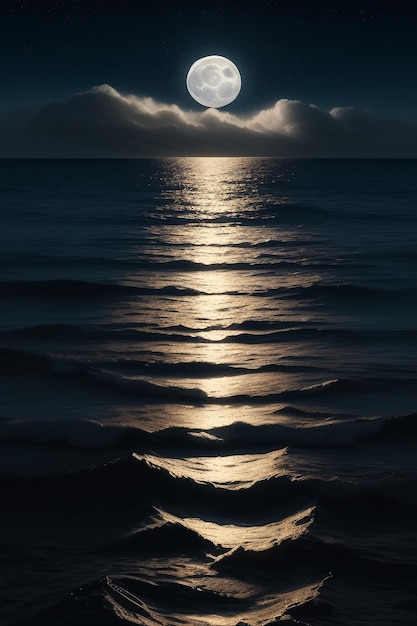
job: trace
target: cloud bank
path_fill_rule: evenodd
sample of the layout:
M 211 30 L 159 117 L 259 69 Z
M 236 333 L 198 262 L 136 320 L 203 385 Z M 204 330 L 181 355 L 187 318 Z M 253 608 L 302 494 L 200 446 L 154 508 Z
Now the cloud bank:
M 0 115 L 0 157 L 147 157 L 170 156 L 268 156 L 291 157 L 384 157 L 417 158 L 417 126 L 396 120 L 380 119 L 357 107 L 339 107 L 326 111 L 314 105 L 280 98 L 271 108 L 262 110 L 250 116 L 237 116 L 222 110 L 208 109 L 199 112 L 185 111 L 177 106 L 160 103 L 149 97 L 122 95 L 108 85 L 100 85 L 83 94 L 78 94 L 65 103 L 56 103 L 46 106 L 34 113 L 23 110 L 18 114 L 9 113 Z

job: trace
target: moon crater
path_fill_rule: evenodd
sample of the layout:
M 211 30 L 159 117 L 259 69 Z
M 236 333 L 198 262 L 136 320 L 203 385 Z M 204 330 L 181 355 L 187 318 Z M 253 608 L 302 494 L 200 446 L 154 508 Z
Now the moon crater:
M 225 57 L 213 55 L 198 59 L 191 67 L 188 73 L 186 82 L 189 93 L 195 100 L 204 106 L 208 107 L 219 108 L 228 105 L 236 98 L 240 91 L 241 87 L 241 79 L 239 71 L 235 64 Z

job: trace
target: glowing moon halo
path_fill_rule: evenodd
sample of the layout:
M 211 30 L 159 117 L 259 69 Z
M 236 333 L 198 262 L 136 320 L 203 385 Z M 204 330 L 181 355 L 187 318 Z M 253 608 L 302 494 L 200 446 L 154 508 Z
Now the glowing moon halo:
M 225 57 L 215 55 L 211 55 L 199 59 L 193 63 L 187 75 L 186 84 L 190 95 L 200 104 L 207 107 L 218 108 L 228 105 L 236 98 L 240 91 L 241 87 L 241 77 L 238 69 L 234 63 Z

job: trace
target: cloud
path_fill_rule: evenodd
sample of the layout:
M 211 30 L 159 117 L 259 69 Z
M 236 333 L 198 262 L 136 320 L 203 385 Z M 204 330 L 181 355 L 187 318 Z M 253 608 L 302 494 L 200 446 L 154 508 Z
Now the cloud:
M 362 109 L 353 107 L 338 107 L 325 111 L 314 105 L 285 99 L 278 100 L 273 106 L 248 116 L 237 116 L 223 110 L 209 109 L 197 112 L 183 110 L 175 104 L 162 104 L 149 97 L 122 95 L 108 85 L 101 85 L 81 94 L 76 95 L 66 103 L 53 103 L 29 115 L 15 116 L 10 113 L 0 115 L 0 157 L 133 157 L 210 155 L 316 157 L 417 157 L 417 126 L 396 120 L 378 119 Z M 20 125 L 15 122 L 19 119 L 23 120 Z M 10 125 L 10 118 L 16 123 Z

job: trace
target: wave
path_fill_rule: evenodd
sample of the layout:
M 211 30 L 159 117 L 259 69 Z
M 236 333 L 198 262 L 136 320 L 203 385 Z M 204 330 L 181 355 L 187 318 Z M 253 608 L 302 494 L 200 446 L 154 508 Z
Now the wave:
M 130 619 L 124 622 L 105 600 L 106 579 L 101 578 L 97 580 L 83 581 L 78 588 L 70 588 L 53 593 L 42 593 L 37 597 L 34 607 L 25 607 L 19 601 L 19 613 L 15 614 L 7 624 L 14 626 L 77 626 L 83 624 L 100 624 L 100 626 L 121 626 L 121 624 L 131 625 Z M 16 622 L 16 614 L 26 617 Z M 154 625 L 160 626 L 155 620 Z
M 142 262 L 136 262 L 140 267 L 147 271 L 186 272 L 234 271 L 251 272 L 258 270 L 264 273 L 274 273 L 284 271 L 292 272 L 313 267 L 316 270 L 333 270 L 341 265 L 340 261 L 326 261 L 318 259 L 308 259 L 284 260 L 275 253 L 260 253 L 253 257 L 253 260 L 246 262 L 235 262 L 237 261 L 205 263 L 188 260 L 156 261 L 147 259 Z M 283 242 L 272 242 L 268 241 L 255 244 L 248 243 L 239 245 L 239 247 L 248 249 L 253 248 L 267 248 L 277 246 L 281 249 Z M 227 248 L 237 246 L 231 246 L 227 245 Z M 131 265 L 135 266 L 134 260 Z M 216 248 L 220 247 L 216 243 Z
M 7 297 L 68 299 L 87 298 L 98 298 L 130 297 L 148 295 L 183 296 L 191 296 L 200 295 L 204 293 L 197 290 L 185 287 L 168 286 L 160 287 L 137 287 L 119 284 L 100 283 L 88 281 L 72 280 L 47 280 L 39 281 L 11 280 L 0 282 L 0 296 Z
M 257 204 L 250 213 L 240 212 L 237 220 L 235 213 L 227 211 L 219 215 L 206 215 L 204 221 L 208 224 L 220 224 L 244 226 L 264 225 L 271 220 L 275 227 L 281 223 L 295 222 L 298 227 L 300 220 L 312 223 L 316 223 L 330 217 L 335 216 L 335 212 L 322 207 L 315 207 L 284 201 L 280 198 L 269 197 L 261 195 Z M 166 202 L 163 206 L 164 225 L 201 224 L 201 217 L 196 217 L 193 212 L 184 210 L 183 214 L 173 209 L 171 213 Z M 160 225 L 161 215 L 160 211 L 156 210 L 155 213 L 148 213 L 146 217 L 148 221 L 155 221 Z
M 365 377 L 357 379 L 341 379 L 335 378 L 301 388 L 287 393 L 301 396 L 305 394 L 309 396 L 340 394 L 356 392 L 370 392 L 383 390 L 387 392 L 391 391 L 410 390 L 416 389 L 416 379 L 412 378 L 398 378 L 376 377 Z
M 17 280 L 11 281 L 0 281 L 0 295 L 10 297 L 31 297 L 62 298 L 95 298 L 99 296 L 110 296 L 131 295 L 137 292 L 135 288 L 123 285 L 115 284 L 103 284 L 89 281 L 73 280 L 47 280 L 37 281 Z
M 139 428 L 123 426 L 104 426 L 99 422 L 92 420 L 50 421 L 46 420 L 26 421 L 16 421 L 3 418 L 0 422 L 0 442 L 5 443 L 38 444 L 51 446 L 93 450 L 102 449 L 116 450 L 142 447 L 148 443 L 149 433 Z
M 328 541 L 314 537 L 314 530 L 307 530 L 295 539 L 289 538 L 282 541 L 276 545 L 263 550 L 256 551 L 239 547 L 217 557 L 213 565 L 216 570 L 223 573 L 233 573 L 243 577 L 248 576 L 251 580 L 256 572 L 256 577 L 265 575 L 269 578 L 272 572 L 276 581 L 289 576 L 297 570 L 308 565 L 310 573 L 315 570 L 322 578 L 329 572 L 336 576 L 339 572 L 348 573 L 355 573 L 359 570 L 369 576 L 386 576 L 392 574 L 393 562 L 374 559 L 369 553 L 361 549 L 348 546 L 341 541 L 334 540 Z
M 319 369 L 273 364 L 262 366 L 257 369 L 236 368 L 229 365 L 188 362 L 178 365 L 174 363 L 149 364 L 134 360 L 119 360 L 107 362 L 109 370 L 94 362 L 59 357 L 9 349 L 0 349 L 0 372 L 7 374 L 45 373 L 54 376 L 77 378 L 94 386 L 105 386 L 107 390 L 131 396 L 143 397 L 155 402 L 182 401 L 201 404 L 243 404 L 254 405 L 324 399 L 337 397 L 341 398 L 353 394 L 361 394 L 413 392 L 416 387 L 416 380 L 412 378 L 364 377 L 356 379 L 329 379 L 309 386 L 280 390 L 274 393 L 254 395 L 241 394 L 224 396 L 210 396 L 200 388 L 159 382 L 158 376 L 193 377 L 257 374 L 265 372 L 300 371 Z M 56 330 L 72 335 L 74 328 L 65 326 Z M 35 337 L 37 332 L 48 333 L 51 327 L 35 328 Z M 133 368 L 136 375 L 124 375 L 125 370 L 130 372 Z
M 155 555 L 170 555 L 200 552 L 204 553 L 209 551 L 214 552 L 217 548 L 212 542 L 206 539 L 196 532 L 178 523 L 164 522 L 153 524 L 133 533 L 114 542 L 105 548 L 103 551 L 118 554 L 128 553 L 130 555 L 148 553 Z
M 93 422 L 53 424 L 47 422 L 13 423 L 0 420 L 0 437 L 3 444 L 10 442 L 63 445 L 93 449 L 117 444 L 119 453 L 123 448 L 153 450 L 152 455 L 134 453 L 89 469 L 60 474 L 36 475 L 36 468 L 27 467 L 27 473 L 17 476 L 3 472 L 1 483 L 5 498 L 7 492 L 14 499 L 23 490 L 29 498 L 39 498 L 41 493 L 49 494 L 55 491 L 65 498 L 71 494 L 77 498 L 87 497 L 91 493 L 104 495 L 114 487 L 129 495 L 139 490 L 143 496 L 151 494 L 163 506 L 166 501 L 176 508 L 206 510 L 208 501 L 212 512 L 216 510 L 222 515 L 251 515 L 252 511 L 248 509 L 248 496 L 256 507 L 258 517 L 272 508 L 286 506 L 294 497 L 297 502 L 300 496 L 339 500 L 360 501 L 362 509 L 371 507 L 371 499 L 387 502 L 396 502 L 411 507 L 417 507 L 417 474 L 407 471 L 349 480 L 341 479 L 301 478 L 277 469 L 277 473 L 238 486 L 226 483 L 216 484 L 206 481 L 198 482 L 188 474 L 182 463 L 176 465 L 175 457 L 178 453 L 178 442 L 182 445 L 181 456 L 203 454 L 228 456 L 235 453 L 234 442 L 238 442 L 240 454 L 245 447 L 248 451 L 260 453 L 276 447 L 278 438 L 274 426 L 252 427 L 244 423 L 210 431 L 212 435 L 223 434 L 223 439 L 214 436 L 205 440 L 200 448 L 201 439 L 197 431 L 191 432 L 179 428 L 149 433 L 130 427 L 103 427 Z M 321 427 L 301 429 L 305 434 L 300 436 L 292 429 L 299 446 L 323 446 L 323 442 L 339 443 L 354 440 L 367 444 L 386 436 L 383 420 L 375 421 L 367 428 L 363 422 L 351 424 L 340 433 L 337 425 L 328 428 L 325 435 Z M 416 415 L 399 418 L 399 430 L 409 423 L 415 433 Z
M 106 370 L 93 367 L 88 363 L 76 360 L 61 359 L 7 349 L 0 349 L 0 372 L 8 374 L 42 373 L 80 378 L 93 384 L 102 386 L 125 394 L 148 398 L 157 401 L 172 401 L 185 400 L 195 403 L 205 402 L 208 398 L 207 394 L 199 388 L 191 388 L 178 385 L 168 385 L 160 384 L 141 378 L 131 378 Z
M 354 341 L 366 341 L 378 339 L 389 339 L 393 340 L 403 338 L 410 339 L 415 335 L 414 331 L 406 330 L 400 330 L 388 331 L 385 329 L 368 329 L 364 330 L 358 329 L 301 327 L 297 326 L 291 326 L 275 331 L 265 328 L 263 333 L 242 333 L 226 336 L 219 342 L 228 343 L 257 344 L 270 343 L 282 343 L 294 341 L 322 341 L 326 340 L 351 342 Z
M 389 298 L 403 299 L 408 300 L 410 297 L 410 289 L 394 288 L 396 289 L 370 287 L 349 283 L 340 283 L 336 284 L 328 283 L 315 283 L 305 286 L 284 287 L 270 288 L 263 291 L 260 290 L 247 295 L 259 297 L 276 298 L 283 298 L 293 300 L 317 299 L 321 300 L 326 299 L 330 300 L 347 301 L 351 303 L 367 301 L 371 302 L 385 300 Z M 230 296 L 235 292 L 229 292 Z
M 297 261 L 286 261 L 275 258 L 269 262 L 267 261 L 259 262 L 256 260 L 248 262 L 218 262 L 209 264 L 205 263 L 188 260 L 156 261 L 151 261 L 147 260 L 142 264 L 146 271 L 200 272 L 217 271 L 237 271 L 270 270 L 279 271 L 287 269 L 291 271 L 304 265 Z M 324 263 L 322 269 L 334 267 Z
M 118 340 L 116 341 L 155 342 L 162 341 L 197 343 L 209 343 L 209 340 L 197 335 L 192 335 L 162 332 L 144 331 L 137 329 L 127 329 L 106 325 L 84 326 L 69 324 L 46 324 L 33 326 L 17 328 L 0 331 L 0 337 L 6 339 L 26 340 L 37 339 L 63 339 L 61 340 L 90 339 L 95 341 Z
M 226 609 L 231 610 L 242 609 L 248 607 L 248 600 L 231 597 L 229 594 L 218 592 L 177 581 L 173 582 L 165 580 L 163 584 L 153 584 L 142 579 L 130 577 L 122 578 L 112 578 L 108 577 L 107 582 L 114 598 L 130 601 L 130 608 L 136 608 L 145 600 L 148 606 L 165 608 L 165 611 L 173 610 L 177 611 L 181 606 L 186 609 L 187 613 L 191 613 L 193 609 L 199 612 L 206 611 L 212 613 Z M 158 621 L 159 624 L 168 622 L 162 622 Z
M 320 342 L 325 341 L 350 343 L 355 342 L 386 341 L 414 341 L 416 337 L 416 331 L 409 329 L 371 329 L 319 328 L 286 325 L 274 331 L 275 324 L 251 322 L 247 323 L 243 322 L 240 326 L 233 324 L 225 328 L 219 325 L 198 329 L 185 326 L 165 327 L 158 331 L 121 327 L 117 325 L 106 324 L 91 326 L 84 326 L 72 324 L 47 324 L 16 328 L 0 331 L 0 338 L 18 340 L 40 340 L 44 339 L 77 340 L 108 341 L 108 340 L 136 342 L 214 343 L 229 343 L 253 345 L 272 344 L 306 341 Z M 255 332 L 240 332 L 228 335 L 218 340 L 212 340 L 198 333 L 213 330 L 239 330 L 243 328 L 247 328 Z M 279 370 L 279 364 L 271 364 L 269 368 Z M 301 371 L 311 371 L 311 367 L 303 367 Z
M 63 300 L 109 298 L 125 298 L 145 296 L 166 296 L 176 297 L 208 295 L 206 292 L 187 287 L 179 287 L 171 285 L 160 287 L 145 287 L 133 286 L 115 283 L 103 283 L 88 281 L 64 279 L 62 280 L 45 280 L 39 281 L 17 280 L 0 281 L 0 296 L 16 298 L 38 298 Z M 367 287 L 349 283 L 341 284 L 333 284 L 315 283 L 308 286 L 270 288 L 262 291 L 225 291 L 223 295 L 244 295 L 252 297 L 258 297 L 296 299 L 331 299 L 355 301 L 372 301 L 394 297 L 398 299 L 410 299 L 410 289 L 387 289 Z M 240 268 L 230 267 L 223 263 L 220 267 L 204 266 L 205 269 L 249 269 L 257 269 L 244 263 Z M 265 265 L 261 263 L 259 269 L 265 269 Z M 276 269 L 275 263 L 272 269 Z
M 144 398 L 158 402 L 165 402 L 186 401 L 196 404 L 206 403 L 209 400 L 207 394 L 199 388 L 191 388 L 178 385 L 167 385 L 155 383 L 145 379 L 122 376 L 109 371 L 82 367 L 62 365 L 56 368 L 61 372 L 67 372 L 74 376 L 78 376 L 89 381 L 113 391 L 120 392 L 124 395 L 130 395 Z
M 303 427 L 299 425 L 290 426 L 286 424 L 266 424 L 254 426 L 243 422 L 238 422 L 231 425 L 213 429 L 207 432 L 215 436 L 218 443 L 222 442 L 231 448 L 241 446 L 247 449 L 258 447 L 264 450 L 285 446 L 312 447 L 324 447 L 351 446 L 362 443 L 395 438 L 406 440 L 417 435 L 417 413 L 411 413 L 399 416 L 330 420 L 325 415 L 327 421 L 314 425 L 309 424 Z M 164 431 L 157 431 L 154 436 L 164 436 Z M 279 410 L 284 413 L 288 411 L 288 408 Z M 187 433 L 192 436 L 193 430 Z
M 310 425 L 302 427 L 298 425 L 290 426 L 286 424 L 267 424 L 256 426 L 245 423 L 235 423 L 231 425 L 209 431 L 213 435 L 230 447 L 244 446 L 248 449 L 273 449 L 284 446 L 319 447 L 352 446 L 359 442 L 379 436 L 383 422 L 382 418 L 366 419 L 357 418 L 352 420 L 337 420 L 327 421 L 318 425 Z
M 201 272 L 223 270 L 251 271 L 255 269 L 263 270 L 268 269 L 274 270 L 287 268 L 292 270 L 300 265 L 304 266 L 308 262 L 289 261 L 276 259 L 272 262 L 218 262 L 209 264 L 185 259 L 163 260 L 154 260 L 148 256 L 127 258 L 119 257 L 72 256 L 52 255 L 32 252 L 28 253 L 0 253 L 0 258 L 14 266 L 43 266 L 47 267 L 54 266 L 85 269 L 86 267 L 94 269 L 98 268 L 112 270 L 120 268 L 132 268 L 149 272 L 153 271 L 180 272 Z M 11 296 L 19 292 L 19 287 L 23 292 L 29 290 L 30 281 L 3 281 L 5 293 L 9 292 Z M 238 247 L 251 248 L 259 245 L 266 246 L 265 242 L 256 245 L 249 242 L 245 244 L 237 244 Z M 332 268 L 335 264 L 319 263 L 320 269 Z M 169 247 L 164 240 L 157 240 L 157 247 Z M 224 248 L 237 247 L 228 243 Z M 71 283 L 78 282 L 82 285 L 84 281 L 67 281 Z M 39 281 L 34 281 L 34 292 Z M 192 244 L 187 243 L 190 248 L 197 247 Z M 53 283 L 66 281 L 59 281 L 42 281 Z M 317 267 L 316 263 L 312 260 L 311 264 Z M 43 290 L 38 285 L 38 291 Z M 70 284 L 68 291 L 72 290 Z M 134 245 L 138 245 L 137 239 Z M 92 283 L 99 286 L 99 283 Z M 216 247 L 220 247 L 217 242 Z M 76 285 L 72 285 L 73 290 Z
M 145 361 L 128 358 L 117 358 L 113 360 L 84 360 L 45 353 L 45 354 L 7 348 L 0 348 L 0 373 L 7 375 L 50 373 L 79 373 L 83 372 L 99 379 L 101 371 L 103 378 L 108 378 L 103 372 L 107 370 L 112 373 L 116 386 L 118 372 L 133 372 L 139 375 L 158 378 L 164 376 L 193 378 L 233 376 L 269 372 L 301 372 L 320 371 L 320 367 L 272 363 L 253 368 L 232 365 L 227 363 L 215 363 L 207 361 L 186 361 L 182 362 L 156 361 Z M 95 336 L 96 331 L 68 325 L 47 325 L 39 327 L 32 327 L 8 332 L 2 336 L 13 338 L 26 338 L 33 339 L 38 337 L 81 338 L 91 338 Z
M 191 388 L 179 386 L 158 384 L 142 379 L 134 379 L 118 375 L 108 371 L 102 370 L 91 369 L 89 370 L 83 370 L 81 374 L 87 376 L 90 380 L 92 379 L 98 383 L 135 396 L 151 398 L 156 401 L 169 401 L 187 400 L 196 403 L 206 402 L 208 398 L 207 394 L 202 390 L 198 388 Z
M 247 621 L 242 621 L 242 617 L 270 626 L 281 623 L 280 616 L 286 624 L 302 625 L 307 623 L 290 617 L 286 611 L 295 609 L 301 600 L 304 606 L 315 598 L 327 578 L 317 581 L 306 573 L 299 572 L 297 580 L 289 579 L 281 585 L 281 591 L 288 594 L 282 598 L 276 590 L 276 602 L 270 592 L 263 600 L 264 592 L 256 585 L 252 586 L 249 593 L 234 594 L 229 580 L 219 580 L 217 585 L 198 585 L 195 580 L 186 581 L 177 576 L 170 580 L 166 577 L 150 581 L 144 576 L 136 575 L 109 575 L 83 584 L 79 588 L 74 588 L 63 597 L 55 597 L 52 606 L 43 608 L 27 621 L 19 622 L 19 626 L 74 626 L 87 623 L 103 626 L 115 626 L 136 624 L 143 626 L 171 626 L 175 623 L 192 624 L 213 624 L 213 614 L 217 620 L 229 624 L 249 625 Z M 299 600 L 295 602 L 289 598 L 299 590 Z M 239 587 L 243 586 L 240 580 Z
M 328 419 L 335 417 L 334 412 L 330 411 L 326 411 L 310 410 L 303 409 L 289 405 L 288 405 L 276 410 L 273 414 L 279 415 L 283 415 L 293 417 L 297 417 L 317 419 L 323 418 Z M 337 413 L 338 418 L 352 418 L 353 416 L 348 413 Z
M 0 441 L 35 443 L 55 443 L 66 446 L 92 448 L 131 448 L 135 446 L 153 445 L 168 452 L 171 446 L 194 450 L 211 450 L 216 451 L 240 449 L 266 451 L 285 446 L 318 447 L 353 446 L 363 442 L 395 438 L 399 440 L 413 438 L 417 436 L 417 415 L 413 413 L 401 415 L 367 418 L 354 418 L 348 414 L 341 414 L 336 417 L 331 412 L 309 411 L 290 404 L 276 411 L 278 423 L 253 425 L 245 422 L 239 422 L 205 431 L 172 427 L 150 433 L 139 428 L 124 426 L 104 425 L 94 420 L 50 421 L 46 420 L 22 421 L 0 419 Z M 66 375 L 75 376 L 123 393 L 146 398 L 158 402 L 186 402 L 194 405 L 214 403 L 219 404 L 218 399 L 209 398 L 201 389 L 158 385 L 142 379 L 129 379 L 103 371 L 78 370 L 72 365 Z M 351 393 L 356 391 L 365 392 L 374 390 L 374 386 L 367 387 L 364 382 L 344 381 L 335 380 L 277 396 L 282 401 L 285 394 L 293 399 L 307 394 L 314 397 L 329 393 Z M 279 423 L 279 415 L 308 418 L 301 427 L 299 423 L 292 426 L 287 422 Z M 222 403 L 256 402 L 256 398 L 243 396 L 221 399 Z M 397 381 L 379 381 L 377 385 L 389 393 L 396 388 Z M 40 372 L 42 367 L 50 367 L 41 359 L 34 358 L 33 364 Z M 271 397 L 261 397 L 260 402 L 270 401 Z M 411 388 L 415 381 L 408 381 Z
M 228 450 L 234 450 L 240 445 L 249 450 L 272 450 L 274 446 L 297 445 L 307 446 L 328 445 L 348 445 L 357 441 L 360 434 L 378 431 L 378 425 L 366 427 L 362 425 L 356 429 L 351 425 L 329 425 L 325 427 L 312 427 L 300 429 L 277 425 L 266 425 L 254 426 L 244 423 L 238 423 L 220 428 L 203 432 L 179 427 L 172 427 L 150 433 L 144 430 L 127 426 L 105 426 L 99 422 L 91 420 L 53 421 L 16 421 L 3 418 L 0 422 L 0 442 L 17 442 L 29 444 L 54 444 L 58 446 L 92 449 L 106 449 L 141 448 L 149 446 L 169 454 L 169 450 L 181 449 L 196 452 L 201 450 L 223 453 Z
M 294 324 L 292 324 L 287 321 L 258 319 L 247 319 L 240 322 L 235 322 L 225 326 L 218 326 L 212 327 L 212 329 L 232 330 L 236 330 L 255 331 L 260 332 L 265 331 L 286 330 L 290 330 L 294 328 Z M 297 328 L 302 328 L 305 326 L 309 326 L 309 322 L 297 321 Z M 211 330 L 211 328 L 209 327 L 203 330 Z
M 147 495 L 152 488 L 150 480 L 157 478 L 155 474 L 145 462 L 139 462 L 132 456 L 126 456 L 107 463 L 90 468 L 66 473 L 45 475 L 11 476 L 6 475 L 0 476 L 0 482 L 5 501 L 20 502 L 30 506 L 36 503 L 44 503 L 50 501 L 52 494 L 55 503 L 65 502 L 70 504 L 101 500 L 114 497 L 118 500 L 128 498 L 125 504 L 129 505 L 133 491 L 140 485 L 143 496 Z M 144 499 L 136 501 L 136 506 L 145 505 Z
M 248 496 L 256 505 L 257 524 L 263 519 L 281 519 L 283 515 L 293 514 L 311 506 L 311 489 L 307 482 L 293 481 L 289 475 L 278 476 L 260 480 L 248 487 L 232 489 L 207 482 L 200 482 L 181 474 L 175 474 L 172 468 L 153 463 L 153 457 L 134 453 L 91 468 L 53 474 L 0 475 L 3 502 L 20 502 L 26 506 L 50 501 L 52 494 L 56 505 L 62 502 L 71 505 L 93 502 L 117 500 L 120 511 L 136 507 L 147 510 L 150 516 L 155 512 L 154 507 L 174 512 L 180 510 L 182 514 L 209 520 L 254 520 L 254 509 L 248 505 Z M 138 535 L 133 541 L 140 547 L 144 535 Z M 163 533 L 171 534 L 168 525 Z
M 247 405 L 266 404 L 277 404 L 289 401 L 293 402 L 320 399 L 343 398 L 352 394 L 361 394 L 413 392 L 416 388 L 416 379 L 403 378 L 362 378 L 360 379 L 332 379 L 308 386 L 280 391 L 263 395 L 248 395 L 244 394 L 221 397 L 208 397 L 206 401 L 215 404 L 243 404 Z
M 320 367 L 301 365 L 300 366 L 275 363 L 268 364 L 257 367 L 250 368 L 223 363 L 217 363 L 200 361 L 180 362 L 148 362 L 131 359 L 121 359 L 114 361 L 104 361 L 97 364 L 103 367 L 107 367 L 112 369 L 131 370 L 149 375 L 158 376 L 184 376 L 189 378 L 234 376 L 246 374 L 255 374 L 267 372 L 313 372 L 321 371 Z

